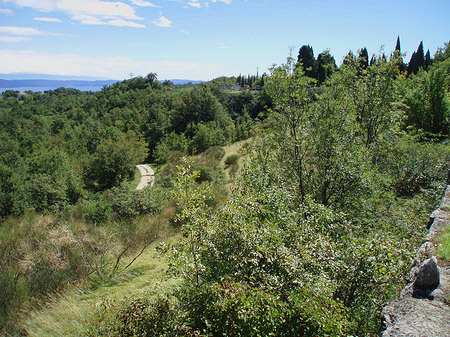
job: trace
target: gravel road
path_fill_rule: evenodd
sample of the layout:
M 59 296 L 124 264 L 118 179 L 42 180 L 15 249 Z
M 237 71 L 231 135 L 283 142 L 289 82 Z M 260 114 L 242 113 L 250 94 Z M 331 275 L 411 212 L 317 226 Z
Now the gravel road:
M 138 188 L 135 189 L 140 190 L 147 186 L 153 186 L 153 185 L 155 181 L 155 175 L 153 169 L 148 166 L 149 165 L 143 164 L 139 164 L 141 165 L 137 165 L 137 167 L 141 173 L 141 177 L 140 182 L 137 187 Z

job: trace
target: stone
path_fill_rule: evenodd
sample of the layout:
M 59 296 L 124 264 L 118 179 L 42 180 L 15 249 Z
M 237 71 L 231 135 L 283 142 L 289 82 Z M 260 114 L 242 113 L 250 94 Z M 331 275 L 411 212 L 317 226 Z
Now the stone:
M 439 269 L 436 258 L 433 256 L 423 262 L 419 269 L 418 273 L 414 282 L 414 294 L 424 298 L 423 294 L 428 294 L 438 287 L 440 282 L 440 276 Z

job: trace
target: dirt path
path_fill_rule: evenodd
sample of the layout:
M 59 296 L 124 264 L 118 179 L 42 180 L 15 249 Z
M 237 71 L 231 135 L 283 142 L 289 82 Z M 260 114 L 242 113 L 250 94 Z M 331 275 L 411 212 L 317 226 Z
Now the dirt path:
M 142 165 L 137 165 L 137 167 L 141 173 L 141 177 L 140 182 L 137 187 L 138 188 L 135 189 L 140 190 L 147 186 L 153 186 L 155 181 L 155 175 L 153 169 L 149 167 L 149 166 L 145 164 L 140 164 Z

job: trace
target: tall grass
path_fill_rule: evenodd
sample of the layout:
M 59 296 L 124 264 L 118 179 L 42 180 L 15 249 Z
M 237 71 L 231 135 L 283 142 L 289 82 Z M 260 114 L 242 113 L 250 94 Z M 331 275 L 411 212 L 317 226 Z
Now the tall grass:
M 450 262 L 450 226 L 443 231 L 438 241 L 439 244 L 438 249 L 438 255 L 442 258 L 446 260 L 448 262 Z
M 178 281 L 167 277 L 166 270 L 167 266 L 165 261 L 159 258 L 154 248 L 160 243 L 155 242 L 131 267 L 115 276 L 109 286 L 104 285 L 93 290 L 73 286 L 62 294 L 52 296 L 48 302 L 29 312 L 23 317 L 22 326 L 30 336 L 42 337 L 61 336 L 81 336 L 89 326 L 89 322 L 94 319 L 97 311 L 113 303 L 119 303 L 134 297 L 149 296 L 169 290 L 176 286 Z M 129 256 L 125 262 L 129 262 L 133 258 Z

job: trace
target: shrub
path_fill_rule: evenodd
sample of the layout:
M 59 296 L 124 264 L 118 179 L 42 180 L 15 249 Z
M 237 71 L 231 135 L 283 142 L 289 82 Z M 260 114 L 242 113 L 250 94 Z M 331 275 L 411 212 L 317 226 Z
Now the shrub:
M 112 206 L 101 199 L 95 200 L 84 201 L 82 205 L 83 205 L 83 211 L 85 220 L 93 224 L 106 222 L 112 219 Z
M 236 164 L 239 159 L 239 155 L 235 154 L 228 156 L 225 160 L 225 165 L 227 166 L 231 166 L 235 164 Z
M 155 193 L 155 189 L 149 188 L 145 188 L 142 190 L 130 190 L 126 187 L 122 186 L 120 187 L 116 187 L 107 192 L 106 199 L 111 206 L 115 216 L 120 219 L 130 219 L 139 215 L 148 214 L 153 214 L 160 210 L 162 202 L 161 198 Z
M 203 155 L 210 164 L 211 166 L 216 167 L 217 167 L 220 162 L 225 155 L 225 150 L 221 147 L 217 146 L 209 148 L 205 151 Z
M 196 330 L 207 335 L 220 336 L 314 336 L 337 335 L 342 334 L 345 327 L 346 318 L 343 313 L 343 308 L 332 300 L 326 300 L 313 293 L 308 293 L 303 289 L 299 288 L 285 296 L 281 296 L 269 290 L 252 286 L 248 283 L 225 281 L 197 289 L 187 290 L 185 297 L 181 299 L 181 306 L 185 308 L 191 327 Z
M 165 297 L 161 297 L 151 301 L 144 299 L 138 299 L 130 302 L 126 302 L 119 305 L 105 302 L 95 314 L 94 318 L 91 322 L 86 331 L 86 335 L 91 337 L 96 336 L 125 337 L 164 336 L 168 337 L 183 336 L 195 336 L 199 337 L 203 336 L 194 332 L 191 328 L 180 322 L 180 313 L 179 308 L 174 305 L 173 301 Z

